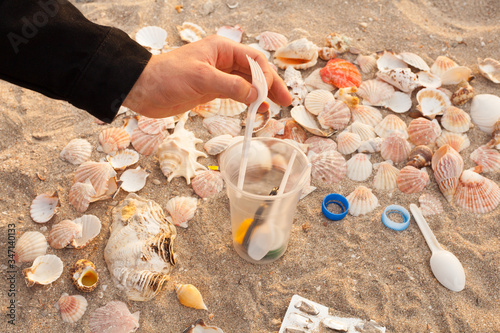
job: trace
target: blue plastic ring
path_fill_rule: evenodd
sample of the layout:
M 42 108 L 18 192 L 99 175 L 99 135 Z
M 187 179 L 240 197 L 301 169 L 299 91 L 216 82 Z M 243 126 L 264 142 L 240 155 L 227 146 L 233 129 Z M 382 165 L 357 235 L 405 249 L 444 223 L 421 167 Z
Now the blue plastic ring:
M 322 206 L 322 211 L 325 216 L 326 217 L 331 220 L 336 221 L 343 219 L 346 215 L 348 211 L 349 207 L 349 203 L 345 197 L 339 194 L 334 193 L 326 196 L 323 201 Z M 331 204 L 335 204 L 342 208 L 342 213 L 338 214 L 335 214 L 331 212 L 327 209 L 327 206 Z
M 409 225 L 410 219 L 410 215 L 408 211 L 404 207 L 397 205 L 388 205 L 385 209 L 382 215 L 381 219 L 384 225 L 389 228 L 398 231 L 402 231 L 406 229 Z M 387 215 L 391 213 L 398 214 L 403 218 L 404 222 L 402 223 L 398 223 L 391 220 Z

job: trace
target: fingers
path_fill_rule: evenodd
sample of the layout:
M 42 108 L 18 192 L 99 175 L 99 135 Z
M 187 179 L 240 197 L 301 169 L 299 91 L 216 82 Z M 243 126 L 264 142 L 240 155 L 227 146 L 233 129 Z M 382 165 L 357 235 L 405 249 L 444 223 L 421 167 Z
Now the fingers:
M 218 70 L 216 68 L 212 68 L 208 75 L 205 75 L 201 89 L 208 93 L 217 94 L 225 98 L 230 98 L 239 102 L 249 104 L 255 100 L 258 94 L 256 89 L 246 80 L 240 76 L 226 73 Z

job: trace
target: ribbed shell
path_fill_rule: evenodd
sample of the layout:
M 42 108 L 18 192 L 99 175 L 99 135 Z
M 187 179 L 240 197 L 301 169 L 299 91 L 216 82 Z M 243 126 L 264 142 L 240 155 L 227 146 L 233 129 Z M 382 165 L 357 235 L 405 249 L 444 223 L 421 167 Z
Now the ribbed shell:
M 195 42 L 202 39 L 206 34 L 206 32 L 198 25 L 194 23 L 188 22 L 183 22 L 181 26 L 176 26 L 178 32 L 181 39 L 186 42 L 189 43 Z
M 354 121 L 358 121 L 362 123 L 367 124 L 374 127 L 375 126 L 382 121 L 382 116 L 381 112 L 377 109 L 373 107 L 365 105 L 359 105 L 351 108 L 351 114 Z
M 60 258 L 55 255 L 47 254 L 42 256 L 38 256 L 34 261 L 31 267 L 24 270 L 23 271 L 29 288 L 35 284 L 46 285 L 51 283 L 58 279 L 62 273 L 63 269 L 63 264 Z
M 75 219 L 73 222 L 81 228 L 81 232 L 75 237 L 71 243 L 73 247 L 79 249 L 84 247 L 88 244 L 100 233 L 101 227 L 101 222 L 99 218 L 93 215 L 87 214 L 89 215 L 84 215 L 79 218 Z
M 409 68 L 398 68 L 394 69 L 390 69 L 377 72 L 377 77 L 382 80 L 392 85 L 402 91 L 407 93 L 411 93 L 412 91 L 420 85 L 417 75 L 412 72 Z
M 443 56 L 438 56 L 433 64 L 430 69 L 431 73 L 435 74 L 441 77 L 445 72 L 451 68 L 458 66 L 454 61 L 447 57 Z
M 247 109 L 247 105 L 243 103 L 230 99 L 221 99 L 220 104 L 220 108 L 218 114 L 218 115 L 225 116 L 234 116 L 238 115 Z
M 386 160 L 391 160 L 395 163 L 399 163 L 405 161 L 408 157 L 411 150 L 410 144 L 398 133 L 395 133 L 390 136 L 384 139 L 381 148 L 381 156 Z
M 193 178 L 192 183 L 192 187 L 196 194 L 203 198 L 214 196 L 222 190 L 224 184 L 222 176 L 220 172 L 210 170 L 200 172 L 197 176 Z
M 270 118 L 268 122 L 264 128 L 254 134 L 258 137 L 273 137 L 277 135 L 283 135 L 285 130 L 285 124 L 273 118 Z
M 319 113 L 317 117 L 318 121 L 323 128 L 332 128 L 336 130 L 340 130 L 346 127 L 349 122 L 351 117 L 351 113 L 347 105 L 343 101 L 334 100 L 326 103 L 324 109 Z
M 167 32 L 163 28 L 155 26 L 147 26 L 142 28 L 137 32 L 135 36 L 136 40 L 140 45 L 154 49 L 159 50 L 163 49 L 164 45 L 166 44 Z
M 424 193 L 419 197 L 420 209 L 422 213 L 423 216 L 437 215 L 443 213 L 444 211 L 443 207 L 439 199 L 435 196 L 431 194 Z
M 143 116 L 141 116 L 138 121 L 138 127 L 144 132 L 148 134 L 155 135 L 159 134 L 167 129 L 167 124 L 164 118 L 151 118 Z
M 269 31 L 265 31 L 256 37 L 256 38 L 259 42 L 259 46 L 268 51 L 274 51 L 288 44 L 288 39 L 283 35 L 279 33 Z
M 436 120 L 431 121 L 425 118 L 420 117 L 415 119 L 411 121 L 408 127 L 409 140 L 415 145 L 425 145 L 429 144 L 434 143 L 441 134 L 442 133 L 441 128 Z
M 333 184 L 338 182 L 346 175 L 347 169 L 345 158 L 338 152 L 334 150 L 330 150 L 313 156 L 310 159 L 312 165 L 311 174 L 313 179 L 322 181 L 329 184 Z
M 462 105 L 466 103 L 473 98 L 475 94 L 475 90 L 474 89 L 468 82 L 464 81 L 463 81 L 459 83 L 458 88 L 455 92 L 451 95 L 450 100 L 453 105 L 458 105 L 456 106 Z
M 299 105 L 292 108 L 291 113 L 292 118 L 293 116 L 293 123 L 288 120 L 281 119 L 280 121 L 286 121 L 284 136 L 280 138 L 291 138 L 290 135 L 295 135 L 294 132 L 295 132 L 294 127 L 297 123 L 301 126 L 306 130 L 311 133 L 318 136 L 327 137 L 333 134 L 334 130 L 330 128 L 322 129 L 318 126 L 316 118 L 312 114 L 307 111 L 303 105 Z M 305 134 L 302 143 L 308 137 Z M 275 136 L 279 138 L 279 136 Z
M 58 210 L 59 200 L 57 192 L 53 192 L 52 194 L 46 193 L 39 195 L 34 199 L 30 207 L 30 213 L 31 217 L 35 222 L 39 223 L 43 223 L 47 222 L 56 214 Z
M 379 190 L 388 190 L 396 188 L 397 184 L 397 178 L 400 171 L 396 168 L 389 162 L 381 162 L 378 166 L 378 170 L 374 178 L 373 183 L 374 187 Z
M 81 233 L 82 229 L 81 225 L 76 224 L 70 220 L 64 220 L 53 226 L 48 236 L 48 241 L 51 247 L 55 249 L 61 249 L 65 247 L 71 243 L 77 235 Z
M 217 155 L 223 151 L 230 145 L 233 140 L 232 136 L 228 134 L 223 134 L 225 135 L 221 135 L 214 137 L 208 141 L 204 144 L 204 148 L 210 156 L 211 155 Z
M 182 305 L 196 309 L 207 310 L 207 308 L 204 302 L 201 294 L 198 289 L 194 286 L 190 284 L 176 284 L 175 289 L 176 293 L 179 300 Z
M 494 59 L 490 58 L 483 59 L 485 60 L 478 59 L 478 65 L 480 73 L 491 81 L 495 83 L 500 83 L 500 62 Z
M 369 158 L 366 154 L 359 153 L 352 156 L 346 163 L 347 167 L 347 175 L 351 180 L 358 181 L 363 181 L 370 177 L 373 168 Z
M 192 112 L 196 114 L 205 118 L 214 116 L 218 114 L 220 109 L 222 99 L 215 99 L 213 100 L 203 104 L 201 104 L 193 108 L 191 111 Z
M 337 150 L 341 153 L 345 155 L 350 154 L 357 150 L 362 142 L 361 139 L 358 134 L 353 133 L 349 132 L 343 132 L 337 135 Z
M 96 196 L 96 192 L 89 179 L 84 182 L 77 182 L 73 184 L 69 191 L 69 197 L 68 199 L 70 203 L 77 211 L 82 212 L 86 211 L 90 203 Z
M 87 140 L 83 139 L 73 139 L 64 147 L 60 154 L 61 159 L 74 165 L 78 165 L 84 162 L 89 160 L 92 152 L 92 146 Z
M 100 333 L 104 332 L 109 333 L 127 333 L 136 331 L 139 326 L 139 311 L 132 314 L 129 311 L 126 304 L 120 301 L 111 301 L 104 306 L 97 309 L 90 315 L 89 324 L 90 331 L 93 333 Z
M 364 186 L 359 186 L 351 193 L 346 197 L 349 203 L 349 208 L 348 212 L 353 216 L 364 215 L 371 212 L 379 205 L 377 197 L 372 193 L 372 190 Z
M 361 75 L 359 71 L 356 66 L 346 60 L 338 58 L 335 58 L 328 61 L 325 67 L 320 70 L 320 74 L 323 81 L 332 85 L 338 88 L 345 88 L 354 86 L 359 87 L 362 81 Z
M 396 133 L 402 134 L 405 139 L 409 138 L 407 131 L 407 127 L 405 123 L 397 116 L 392 114 L 389 114 L 380 122 L 374 127 L 376 134 L 383 138 L 388 138 L 391 134 Z
M 309 145 L 309 151 L 310 151 L 317 154 L 327 151 L 332 150 L 336 150 L 337 148 L 337 144 L 332 139 L 315 136 L 308 138 L 304 143 L 308 145 Z
M 101 132 L 99 136 L 99 141 L 104 153 L 111 155 L 115 153 L 119 150 L 126 148 L 130 143 L 131 139 L 128 133 L 124 129 L 112 127 L 113 128 L 108 128 Z
M 139 161 L 139 153 L 133 150 L 129 149 L 126 149 L 119 151 L 113 156 L 107 156 L 107 160 L 112 166 L 115 170 L 123 170 L 128 167 L 133 165 Z
M 471 153 L 470 158 L 478 165 L 482 166 L 484 172 L 496 172 L 500 171 L 500 152 L 485 145 L 478 148 Z
M 441 147 L 446 144 L 450 145 L 450 146 L 458 152 L 460 152 L 470 146 L 470 141 L 466 134 L 465 134 L 443 131 L 442 135 L 436 140 L 437 146 Z
M 203 126 L 208 129 L 208 130 L 213 136 L 217 136 L 227 134 L 234 136 L 240 135 L 241 129 L 241 123 L 239 119 L 217 115 L 203 120 Z
M 443 86 L 444 85 L 453 85 L 458 84 L 464 81 L 468 81 L 471 79 L 472 75 L 471 76 L 472 71 L 471 69 L 465 66 L 458 66 L 452 68 L 448 70 L 440 76 L 442 81 Z
M 434 172 L 434 176 L 438 184 L 441 191 L 447 200 L 451 202 L 452 199 L 457 187 L 460 175 L 462 174 L 464 162 L 460 154 L 449 145 L 444 145 L 435 152 L 432 158 L 432 168 Z
M 376 69 L 377 67 L 376 58 L 370 55 L 366 56 L 361 54 L 359 54 L 356 60 L 356 62 L 360 68 L 363 73 L 370 73 Z
M 430 182 L 429 177 L 425 169 L 420 170 L 412 166 L 406 166 L 402 169 L 401 169 L 397 178 L 397 185 L 400 191 L 404 193 L 409 194 L 418 192 L 422 191 L 425 186 Z
M 47 246 L 47 241 L 45 237 L 42 233 L 35 231 L 29 231 L 23 233 L 16 243 L 14 250 L 14 261 L 17 263 L 30 262 L 34 260 L 38 257 L 46 254 Z
M 471 125 L 471 118 L 468 113 L 456 107 L 452 106 L 449 106 L 444 109 L 444 113 L 441 119 L 441 125 L 447 130 L 451 132 L 461 133 L 465 132 L 469 130 Z
M 312 114 L 317 115 L 323 111 L 326 104 L 334 101 L 335 99 L 333 95 L 330 91 L 321 89 L 317 90 L 313 90 L 305 97 L 304 105 L 308 111 Z
M 78 321 L 84 314 L 86 310 L 88 305 L 87 301 L 83 296 L 79 295 L 74 295 L 70 296 L 64 292 L 60 298 L 57 303 L 61 317 L 64 322 L 70 323 L 74 323 Z
M 373 127 L 370 125 L 362 123 L 358 121 L 354 121 L 348 128 L 349 131 L 353 133 L 358 134 L 361 140 L 362 141 L 366 141 L 372 139 L 376 137 L 376 134 Z
M 78 167 L 75 173 L 74 181 L 84 183 L 88 179 L 89 179 L 96 192 L 97 197 L 104 195 L 108 189 L 108 183 L 110 179 L 116 176 L 116 172 L 113 168 L 110 163 L 106 162 L 96 162 L 90 161 L 84 163 Z
M 274 54 L 274 64 L 281 69 L 285 69 L 290 66 L 297 70 L 309 68 L 316 65 L 318 56 L 317 46 L 312 42 L 305 38 L 301 38 L 293 41 L 286 45 L 277 49 Z
M 422 112 L 423 115 L 430 118 L 433 118 L 437 115 L 443 114 L 444 109 L 451 104 L 449 97 L 443 92 L 439 90 L 430 88 L 426 88 L 419 91 L 416 96 L 418 103 L 417 109 Z
M 375 80 L 371 80 L 363 81 L 359 87 L 357 91 L 357 95 L 363 98 L 363 103 L 371 105 L 382 105 L 384 101 L 392 97 L 395 91 L 394 87 L 387 83 L 381 80 Z
M 403 52 L 398 54 L 398 57 L 406 63 L 411 66 L 421 70 L 424 71 L 429 71 L 430 69 L 426 62 L 419 56 L 416 54 L 409 52 Z
M 142 155 L 148 156 L 154 154 L 157 150 L 160 145 L 163 141 L 169 135 L 168 131 L 164 131 L 159 133 L 155 135 L 146 133 L 139 128 L 137 128 L 132 131 L 131 141 L 134 148 Z
M 193 197 L 184 197 L 176 196 L 168 201 L 166 205 L 166 209 L 171 216 L 166 218 L 175 225 L 180 227 L 187 228 L 188 226 L 187 222 L 193 218 L 196 211 L 197 205 L 197 199 Z
M 487 213 L 495 209 L 500 204 L 500 188 L 495 182 L 476 173 L 470 170 L 466 170 L 462 173 L 455 195 L 455 199 L 458 205 L 474 213 L 481 213 L 479 214 Z

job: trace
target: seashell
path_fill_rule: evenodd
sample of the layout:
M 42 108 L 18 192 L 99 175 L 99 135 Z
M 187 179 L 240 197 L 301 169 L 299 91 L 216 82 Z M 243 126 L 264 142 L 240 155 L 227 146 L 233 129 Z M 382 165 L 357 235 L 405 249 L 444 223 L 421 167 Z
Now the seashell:
M 381 156 L 386 160 L 391 160 L 396 163 L 400 163 L 407 159 L 411 150 L 410 144 L 398 133 L 392 133 L 389 137 L 385 138 L 382 144 L 381 149 Z
M 92 333 L 108 332 L 111 333 L 126 333 L 135 332 L 139 326 L 139 318 L 140 312 L 138 311 L 133 314 L 129 311 L 126 304 L 120 301 L 111 301 L 104 306 L 96 309 L 90 316 L 89 323 L 89 328 Z
M 47 255 L 38 256 L 34 261 L 32 266 L 23 270 L 24 275 L 26 279 L 27 286 L 30 287 L 35 284 L 46 285 L 51 283 L 58 279 L 62 273 L 63 269 L 63 263 L 60 258 L 55 255 L 49 254 L 45 254 Z
M 464 164 L 462 158 L 458 152 L 448 145 L 444 145 L 435 152 L 432 158 L 432 168 L 434 172 L 434 176 L 438 184 L 441 191 L 447 200 L 451 202 L 457 186 L 459 178 L 462 173 Z
M 66 293 L 63 293 L 59 299 L 56 305 L 61 315 L 62 321 L 69 323 L 74 323 L 78 321 L 84 314 L 86 310 L 88 305 L 87 301 L 83 296 L 79 295 L 74 295 L 70 296 Z
M 379 70 L 380 71 L 394 69 L 399 69 L 406 68 L 408 67 L 406 63 L 398 57 L 391 51 L 389 51 L 385 50 L 382 55 L 381 55 L 377 61 L 377 66 Z
M 274 63 L 281 69 L 286 69 L 289 65 L 295 69 L 305 69 L 313 66 L 317 64 L 318 53 L 316 45 L 312 42 L 306 39 L 307 38 L 304 38 L 293 41 L 286 45 L 277 49 L 274 54 Z
M 47 241 L 45 237 L 42 233 L 35 231 L 29 231 L 23 233 L 16 243 L 14 250 L 14 256 L 13 258 L 16 264 L 33 261 L 38 257 L 46 254 L 47 246 Z
M 107 156 L 106 158 L 107 160 L 115 170 L 123 170 L 128 167 L 133 165 L 138 162 L 139 158 L 139 153 L 133 150 L 129 149 L 125 149 L 118 152 L 113 156 Z
M 247 109 L 247 105 L 246 104 L 230 99 L 226 98 L 220 100 L 220 107 L 218 113 L 218 115 L 231 117 L 232 116 L 238 115 Z
M 459 89 L 453 93 L 451 97 L 450 96 L 450 100 L 453 105 L 463 105 L 474 97 L 474 89 L 468 82 L 464 81 L 462 81 L 459 85 Z
M 71 279 L 74 285 L 79 291 L 86 292 L 90 292 L 96 289 L 99 281 L 99 277 L 94 264 L 86 259 L 79 259 L 70 269 Z
M 73 184 L 69 191 L 69 199 L 68 197 L 70 203 L 77 211 L 81 212 L 85 212 L 91 202 L 93 202 L 96 197 L 96 192 L 89 179 L 87 179 L 84 183 L 80 182 L 77 182 Z
M 124 123 L 122 126 L 122 127 L 130 136 L 132 139 L 132 134 L 135 129 L 138 128 L 138 120 L 139 116 L 137 115 L 133 116 L 128 116 L 124 117 Z
M 358 89 L 356 93 L 363 98 L 363 103 L 371 105 L 382 105 L 384 101 L 389 99 L 394 95 L 395 89 L 389 84 L 383 81 L 379 80 L 368 80 L 362 82 Z
M 496 172 L 500 171 L 500 152 L 485 145 L 478 148 L 471 153 L 470 158 L 478 165 L 482 166 L 483 172 Z
M 391 134 L 398 133 L 402 135 L 405 139 L 409 137 L 406 124 L 396 115 L 389 114 L 379 123 L 374 127 L 375 133 L 379 136 L 383 138 L 389 137 Z
M 435 142 L 437 138 L 441 135 L 442 131 L 438 123 L 435 119 L 431 121 L 425 118 L 420 117 L 415 119 L 411 121 L 408 127 L 409 140 L 415 145 L 425 145 L 430 144 Z
M 488 143 L 488 147 L 493 147 L 500 150 L 500 119 L 496 121 L 493 127 L 492 138 Z
M 359 153 L 352 156 L 347 162 L 347 177 L 355 181 L 363 181 L 367 179 L 371 174 L 373 168 L 368 156 L 361 153 Z
M 318 49 L 318 56 L 323 60 L 327 61 L 332 59 L 336 57 L 336 51 L 334 48 L 326 47 L 322 47 Z
M 30 213 L 31 217 L 35 222 L 40 223 L 44 223 L 49 221 L 58 211 L 59 200 L 57 192 L 53 192 L 52 194 L 48 193 L 41 194 L 36 197 L 33 201 L 30 207 Z
M 442 83 L 442 85 L 453 85 L 461 83 L 463 81 L 470 81 L 472 78 L 472 74 L 471 76 L 472 71 L 470 68 L 463 66 L 458 66 L 449 69 L 441 75 L 440 75 Z
M 182 333 L 224 333 L 220 328 L 213 326 L 207 326 L 203 320 L 204 319 L 199 319 Z
M 84 183 L 87 179 L 89 179 L 96 192 L 96 197 L 99 197 L 105 195 L 108 189 L 108 183 L 110 179 L 116 177 L 116 172 L 113 168 L 110 163 L 106 162 L 96 162 L 90 161 L 82 164 L 78 167 L 75 173 L 74 180 L 75 183 L 78 182 Z
M 221 191 L 224 185 L 223 179 L 221 173 L 216 171 L 210 170 L 200 172 L 197 176 L 193 178 L 192 182 L 192 186 L 195 193 L 201 197 L 204 198 L 212 197 Z
M 460 133 L 466 132 L 470 129 L 471 123 L 471 117 L 463 110 L 453 106 L 447 106 L 444 110 L 443 115 L 441 119 L 441 125 L 447 130 L 451 132 Z
M 411 108 L 412 104 L 411 98 L 411 94 L 404 93 L 402 92 L 396 91 L 392 96 L 392 97 L 384 101 L 382 104 L 385 107 L 396 113 L 403 113 L 407 111 Z
M 500 118 L 500 97 L 494 95 L 488 94 L 481 94 L 475 96 L 472 100 L 470 112 L 471 117 L 473 122 L 478 126 L 480 130 L 489 134 L 492 134 L 494 125 Z
M 135 38 L 138 43 L 143 46 L 157 50 L 162 50 L 166 44 L 167 32 L 163 29 L 159 27 L 155 26 L 146 26 L 148 27 L 141 28 L 136 34 Z
M 122 128 L 111 127 L 113 128 L 108 128 L 101 132 L 99 136 L 99 141 L 101 146 L 104 153 L 111 155 L 115 153 L 119 150 L 126 148 L 130 143 L 131 139 L 128 133 Z
M 197 41 L 202 39 L 206 34 L 206 33 L 199 25 L 189 22 L 182 22 L 184 23 L 180 26 L 176 27 L 178 32 L 181 39 L 182 40 L 188 43 L 196 42 Z
M 426 72 L 422 71 L 417 74 L 417 76 L 419 81 L 422 86 L 426 88 L 432 88 L 436 89 L 440 87 L 441 87 L 442 83 L 441 79 L 438 75 L 425 71 Z
M 267 97 L 266 98 L 264 102 L 268 104 L 269 106 L 269 110 L 271 117 L 275 117 L 280 115 L 281 111 L 281 106 L 277 104 Z
M 241 131 L 241 123 L 239 119 L 217 115 L 212 117 L 203 119 L 203 126 L 208 129 L 208 130 L 213 136 L 217 136 L 227 134 L 234 136 L 238 136 Z
M 208 310 L 198 289 L 194 286 L 190 284 L 176 284 L 175 289 L 176 293 L 179 300 L 182 305 L 196 309 Z
M 175 225 L 180 227 L 187 228 L 188 227 L 187 222 L 193 218 L 196 211 L 197 205 L 197 199 L 192 197 L 184 197 L 176 196 L 168 201 L 166 205 L 166 209 L 169 213 L 171 217 L 167 216 L 167 220 Z
M 101 222 L 99 218 L 93 215 L 84 215 L 79 218 L 75 219 L 73 222 L 80 228 L 81 232 L 75 237 L 71 243 L 72 247 L 79 249 L 84 247 L 90 243 L 100 232 L 101 228 Z
M 271 118 L 270 113 L 271 112 L 267 111 L 263 113 L 259 112 L 255 114 L 253 126 L 252 133 L 255 133 L 263 129 L 267 124 Z M 242 125 L 246 126 L 246 119 L 245 118 Z
M 60 154 L 61 159 L 74 165 L 79 165 L 86 161 L 90 159 L 92 148 L 91 144 L 87 140 L 83 139 L 73 139 L 64 147 Z
M 500 204 L 500 188 L 495 182 L 471 170 L 464 170 L 460 178 L 455 194 L 455 200 L 459 206 L 468 210 L 474 213 L 484 214 L 494 210 Z
M 358 186 L 354 191 L 349 194 L 346 198 L 349 203 L 349 208 L 348 213 L 354 216 L 364 215 L 372 211 L 379 205 L 377 197 L 372 193 L 372 190 L 364 186 Z
M 256 37 L 256 38 L 259 42 L 259 46 L 268 51 L 275 51 L 280 48 L 283 47 L 288 44 L 288 39 L 283 35 L 279 33 L 269 31 L 265 31 Z
M 334 150 L 330 150 L 310 157 L 310 160 L 312 165 L 311 174 L 312 178 L 316 180 L 320 180 L 328 184 L 333 184 L 338 182 L 345 176 L 347 171 L 347 167 L 346 162 L 343 156 L 338 152 Z
M 445 211 L 444 210 L 440 201 L 437 197 L 431 194 L 428 194 L 424 193 L 419 197 L 420 209 L 422 213 L 423 216 L 437 215 L 442 213 Z
M 351 38 L 337 34 L 338 33 L 330 33 L 330 34 L 326 36 L 326 45 L 329 47 L 334 48 L 336 53 L 341 54 L 349 50 L 350 45 L 351 41 Z
M 347 105 L 341 101 L 336 100 L 326 103 L 324 109 L 318 114 L 317 119 L 320 124 L 323 128 L 332 128 L 335 130 L 340 130 L 345 128 L 349 122 L 351 117 L 350 111 Z
M 306 97 L 304 103 L 305 108 L 313 115 L 317 115 L 324 110 L 326 104 L 334 101 L 335 99 L 333 95 L 330 91 L 319 89 L 321 90 L 314 90 L 309 93 Z
M 343 101 L 350 109 L 355 107 L 360 104 L 358 103 L 360 102 L 359 98 L 353 95 L 357 90 L 357 88 L 355 87 L 350 87 L 346 88 L 342 88 L 338 89 L 334 96 L 336 98 L 340 101 Z
M 368 140 L 363 141 L 357 149 L 358 153 L 371 153 L 380 152 L 382 143 L 384 139 L 379 137 L 375 137 L 377 138 L 372 138 Z
M 438 147 L 440 147 L 447 144 L 449 145 L 458 152 L 460 152 L 470 146 L 470 141 L 466 134 L 465 134 L 443 131 L 442 135 L 436 140 Z
M 390 69 L 377 72 L 377 78 L 378 78 L 390 84 L 404 92 L 410 93 L 416 88 L 420 85 L 419 81 L 416 74 L 412 73 L 409 68 L 398 68 L 394 69 Z
M 248 44 L 248 46 L 253 48 L 254 49 L 258 50 L 260 52 L 265 56 L 267 60 L 269 60 L 271 56 L 271 53 L 264 49 L 257 43 L 251 43 L 253 44 Z M 269 65 L 277 71 L 277 68 L 273 63 L 269 62 Z
M 452 104 L 449 99 L 444 93 L 436 89 L 426 88 L 419 91 L 416 96 L 418 103 L 417 109 L 422 112 L 423 116 L 433 119 L 437 115 L 443 114 L 443 110 L 448 106 Z
M 438 75 L 440 77 L 448 70 L 451 68 L 459 66 L 454 61 L 447 57 L 443 56 L 438 56 L 433 64 L 430 69 L 431 73 Z
M 335 58 L 328 61 L 325 67 L 320 70 L 320 74 L 323 81 L 332 85 L 338 88 L 345 88 L 354 86 L 359 88 L 362 81 L 360 72 L 358 70 L 355 65 L 345 60 L 337 58 Z
M 418 145 L 412 149 L 409 155 L 408 160 L 409 160 L 406 164 L 406 166 L 412 166 L 418 169 L 422 168 L 423 167 L 431 165 L 431 162 L 433 154 L 432 150 L 428 147 L 424 145 Z
M 65 247 L 71 243 L 77 235 L 81 234 L 82 230 L 82 225 L 76 224 L 70 220 L 64 220 L 53 226 L 48 236 L 48 242 L 52 248 L 57 249 L 61 249 Z
M 371 55 L 365 56 L 361 54 L 359 54 L 356 60 L 356 62 L 360 68 L 362 72 L 366 74 L 369 73 L 373 72 L 377 67 L 377 59 Z
M 437 87 L 437 90 L 445 94 L 449 99 L 451 98 L 453 94 L 450 90 L 443 87 L 439 87 L 438 89 Z
M 419 56 L 413 53 L 409 52 L 402 52 L 397 55 L 397 57 L 404 61 L 407 64 L 423 71 L 428 71 L 431 69 L 430 68 L 424 60 Z
M 298 122 L 291 118 L 283 118 L 279 120 L 279 121 L 285 124 L 284 127 L 283 134 L 274 135 L 277 138 L 286 139 L 290 139 L 299 143 L 303 143 L 307 138 L 307 134 L 304 129 L 300 126 Z M 332 134 L 326 135 L 326 134 L 331 132 L 322 132 L 318 129 L 318 133 L 325 133 L 324 137 Z M 304 113 L 308 114 L 307 113 L 303 107 Z M 312 131 L 314 129 L 308 129 L 308 131 Z M 307 116 L 311 117 L 310 115 Z
M 134 148 L 142 155 L 148 156 L 154 154 L 157 150 L 159 146 L 163 141 L 169 134 L 168 131 L 160 132 L 159 134 L 155 135 L 148 134 L 144 132 L 141 129 L 137 128 L 133 130 L 131 138 L 131 142 Z
M 273 137 L 277 135 L 283 135 L 285 130 L 285 124 L 275 119 L 271 118 L 268 122 L 265 127 L 256 132 L 256 136 L 259 137 Z
M 374 126 L 382 121 L 382 116 L 381 112 L 377 109 L 373 107 L 365 105 L 358 105 L 350 109 L 353 120 L 372 126 Z
M 491 58 L 487 58 L 483 60 L 482 61 L 479 57 L 478 60 L 478 65 L 480 73 L 485 77 L 491 81 L 495 83 L 500 83 L 500 62 L 496 60 Z
M 216 34 L 230 39 L 237 43 L 240 43 L 242 39 L 243 32 L 244 32 L 240 25 L 235 25 L 234 27 L 228 26 L 223 26 L 219 28 Z
M 287 86 L 291 88 L 290 92 L 292 96 L 292 105 L 295 106 L 303 104 L 307 93 L 307 89 L 304 80 L 303 81 L 301 72 L 297 70 L 290 66 L 288 66 L 284 73 L 284 81 Z
M 430 182 L 429 177 L 425 169 L 420 170 L 412 166 L 406 166 L 402 169 L 401 169 L 397 178 L 397 185 L 400 191 L 404 193 L 409 194 L 418 192 L 422 191 L 425 186 Z
M 147 177 L 149 176 L 149 172 L 148 172 L 139 166 L 135 169 L 129 169 L 123 172 L 121 176 L 120 175 L 120 180 L 123 184 L 119 187 L 128 192 L 136 192 L 140 190 L 145 186 Z
M 204 144 L 204 148 L 210 156 L 211 155 L 217 155 L 223 151 L 232 143 L 233 139 L 232 135 L 227 134 L 223 134 L 223 135 L 216 136 L 211 139 Z
M 205 118 L 211 117 L 217 115 L 219 112 L 223 99 L 222 99 L 216 98 L 218 99 L 213 99 L 213 100 L 206 103 L 200 104 L 192 109 L 190 111 L 196 114 Z
M 161 207 L 153 201 L 144 199 L 131 192 L 112 212 L 112 218 L 111 233 L 104 251 L 104 256 L 110 273 L 117 287 L 125 291 L 127 298 L 131 300 L 142 301 L 150 300 L 160 292 L 164 282 L 169 279 L 169 273 L 175 262 L 173 246 L 176 235 L 176 229 L 166 218 Z
M 337 144 L 332 139 L 321 137 L 315 136 L 311 136 L 313 137 L 308 138 L 304 143 L 309 145 L 309 151 L 316 154 L 319 154 L 326 151 L 335 150 L 337 149 Z
M 332 91 L 334 88 L 331 84 L 325 83 L 321 78 L 320 72 L 321 68 L 319 68 L 312 71 L 309 75 L 304 81 L 306 87 L 308 91 L 319 90 L 323 90 Z
M 350 154 L 357 150 L 362 142 L 361 139 L 358 134 L 349 132 L 341 132 L 337 137 L 337 149 L 340 153 L 345 155 Z
M 143 116 L 141 116 L 138 121 L 138 127 L 144 132 L 148 134 L 156 135 L 166 130 L 169 123 L 173 122 L 171 117 L 165 118 L 151 118 Z
M 379 190 L 390 190 L 396 188 L 397 184 L 397 178 L 400 171 L 391 164 L 393 163 L 386 162 L 382 162 L 375 166 L 379 168 L 374 178 L 373 183 L 374 187 Z
M 333 128 L 320 129 L 318 125 L 314 116 L 306 111 L 305 107 L 301 105 L 292 108 L 291 115 L 296 122 L 309 132 L 313 134 L 318 136 L 327 137 L 331 136 L 334 132 Z M 286 125 L 285 130 L 286 132 Z
M 346 129 L 353 133 L 358 134 L 361 140 L 362 141 L 366 141 L 375 138 L 376 136 L 374 129 L 372 126 L 356 121 L 355 121 Z

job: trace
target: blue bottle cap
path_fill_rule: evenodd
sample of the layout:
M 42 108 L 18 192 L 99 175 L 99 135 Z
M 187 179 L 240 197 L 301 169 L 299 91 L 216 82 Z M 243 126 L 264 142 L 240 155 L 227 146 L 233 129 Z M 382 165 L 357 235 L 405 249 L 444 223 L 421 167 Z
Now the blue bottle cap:
M 406 229 L 409 225 L 410 219 L 410 215 L 408 211 L 404 207 L 397 205 L 388 205 L 385 209 L 381 217 L 381 219 L 384 225 L 389 228 L 398 231 L 402 231 Z M 390 214 L 399 214 L 403 219 L 402 223 L 395 222 L 391 220 L 388 216 Z
M 349 203 L 345 197 L 337 193 L 333 193 L 326 196 L 323 201 L 322 206 L 322 211 L 325 216 L 326 217 L 331 220 L 336 221 L 343 219 L 346 215 L 348 211 L 349 207 Z M 342 212 L 338 214 L 333 213 L 326 208 L 330 205 L 336 205 L 341 208 Z

